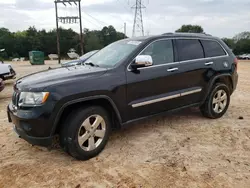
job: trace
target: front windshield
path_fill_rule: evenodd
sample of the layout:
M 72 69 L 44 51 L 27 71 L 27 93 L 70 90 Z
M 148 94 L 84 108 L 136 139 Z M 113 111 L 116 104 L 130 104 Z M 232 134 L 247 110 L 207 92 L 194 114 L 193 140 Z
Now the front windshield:
M 112 67 L 119 63 L 122 60 L 128 56 L 133 50 L 137 48 L 137 46 L 142 42 L 138 41 L 134 41 L 122 40 L 124 41 L 119 41 L 111 44 L 101 50 L 93 56 L 86 61 L 86 64 L 91 63 L 101 67 Z
M 94 54 L 99 50 L 94 50 L 96 51 L 91 51 L 87 53 L 80 57 L 80 59 L 86 59 L 90 57 L 90 56 Z

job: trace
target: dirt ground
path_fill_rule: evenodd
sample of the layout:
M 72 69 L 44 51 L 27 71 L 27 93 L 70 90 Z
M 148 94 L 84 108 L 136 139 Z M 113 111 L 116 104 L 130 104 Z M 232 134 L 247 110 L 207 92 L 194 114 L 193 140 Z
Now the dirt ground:
M 133 124 L 113 133 L 106 148 L 99 156 L 88 161 L 78 161 L 67 155 L 59 148 L 49 151 L 45 148 L 33 146 L 18 138 L 12 129 L 12 125 L 8 121 L 6 115 L 6 107 L 11 98 L 13 81 L 7 81 L 5 90 L 0 93 L 0 188 L 21 187 L 78 187 L 155 187 L 193 187 L 223 187 L 227 188 L 234 187 L 241 188 L 250 187 L 250 72 L 250 62 L 239 62 L 239 72 L 240 77 L 237 90 L 232 96 L 229 109 L 223 118 L 216 120 L 207 119 L 202 117 L 197 109 L 189 109 L 170 115 L 159 117 Z M 31 66 L 27 63 L 12 63 L 19 77 L 37 71 L 58 66 L 55 62 L 49 62 L 44 66 Z M 245 117 L 239 121 L 239 116 Z

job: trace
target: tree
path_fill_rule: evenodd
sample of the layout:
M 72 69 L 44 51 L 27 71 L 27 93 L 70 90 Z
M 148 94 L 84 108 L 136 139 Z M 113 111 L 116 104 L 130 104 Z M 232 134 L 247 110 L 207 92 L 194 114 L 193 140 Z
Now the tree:
M 245 54 L 250 54 L 250 32 L 244 31 L 246 32 L 242 32 L 234 36 L 232 39 L 228 38 L 224 38 L 222 39 L 233 51 L 236 55 Z
M 236 44 L 234 40 L 229 38 L 222 38 L 222 40 L 230 47 L 228 48 L 234 49 Z
M 234 36 L 233 38 L 237 43 L 239 40 L 246 39 L 250 39 L 250 32 L 244 31 L 246 32 L 242 32 Z
M 202 27 L 198 25 L 182 25 L 180 29 L 176 30 L 176 32 L 183 32 L 198 33 L 203 33 L 204 31 Z
M 238 55 L 241 54 L 250 54 L 250 39 L 242 39 L 238 41 L 237 42 L 233 51 L 234 51 L 234 53 Z
M 39 50 L 43 51 L 47 55 L 53 53 L 57 53 L 57 43 L 56 45 L 57 37 L 55 29 L 49 31 L 43 30 L 38 30 L 33 26 L 24 31 L 18 31 L 12 34 L 7 28 L 0 28 L 0 48 L 5 48 L 7 52 L 0 54 L 1 58 L 26 57 L 28 57 L 28 52 L 32 50 Z M 91 31 L 87 29 L 84 29 L 84 44 L 85 52 L 100 49 L 106 46 L 115 41 L 122 39 L 126 37 L 123 33 L 117 32 L 113 26 L 104 27 L 102 30 L 95 30 Z M 80 54 L 80 39 L 79 34 L 71 29 L 67 29 L 59 28 L 60 35 L 60 39 L 61 55 L 67 57 L 67 53 L 70 48 L 74 48 Z

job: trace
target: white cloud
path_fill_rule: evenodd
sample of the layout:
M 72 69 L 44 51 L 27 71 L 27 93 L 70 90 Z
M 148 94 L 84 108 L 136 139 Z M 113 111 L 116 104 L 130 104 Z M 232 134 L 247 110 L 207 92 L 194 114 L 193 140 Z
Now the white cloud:
M 147 9 L 143 11 L 145 33 L 155 34 L 159 34 L 167 32 L 173 32 L 183 24 L 198 24 L 202 26 L 207 33 L 221 37 L 231 37 L 240 32 L 250 30 L 250 15 L 249 10 L 250 4 L 250 0 L 177 0 L 149 0 L 149 3 L 145 0 L 144 3 L 147 7 Z M 0 14 L 0 22 L 1 26 L 6 27 L 13 31 L 26 29 L 30 26 L 35 26 L 39 29 L 50 29 L 55 28 L 55 21 L 54 0 L 34 0 L 30 1 L 26 0 L 0 0 L 0 5 L 1 9 Z M 117 30 L 123 31 L 123 23 L 127 22 L 127 33 L 131 37 L 134 13 L 129 7 L 133 5 L 135 0 L 129 0 L 130 4 L 128 5 L 126 0 L 84 0 L 82 3 L 82 7 L 83 27 L 91 29 L 100 29 L 107 24 L 114 25 Z M 59 8 L 59 15 L 73 15 L 77 14 L 77 7 L 74 7 L 66 9 L 62 4 Z M 62 27 L 69 28 L 79 31 L 79 25 L 61 25 Z

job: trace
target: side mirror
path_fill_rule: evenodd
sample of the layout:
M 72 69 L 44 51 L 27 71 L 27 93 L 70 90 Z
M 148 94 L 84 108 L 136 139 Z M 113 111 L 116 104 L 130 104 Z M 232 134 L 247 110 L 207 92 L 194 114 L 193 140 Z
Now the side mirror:
M 138 55 L 135 60 L 135 62 L 131 64 L 131 68 L 135 70 L 138 68 L 151 66 L 153 65 L 153 61 L 151 56 L 149 55 Z

